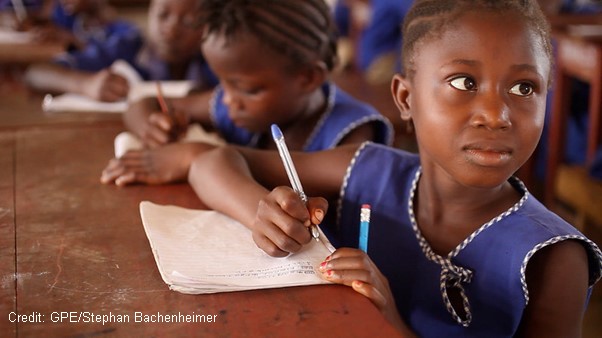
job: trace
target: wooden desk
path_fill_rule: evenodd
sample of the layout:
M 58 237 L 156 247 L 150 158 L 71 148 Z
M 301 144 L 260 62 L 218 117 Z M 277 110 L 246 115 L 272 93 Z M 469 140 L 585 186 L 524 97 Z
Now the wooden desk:
M 545 182 L 544 201 L 549 207 L 554 201 L 554 189 L 558 167 L 563 161 L 566 122 L 568 117 L 570 97 L 570 78 L 574 77 L 590 84 L 588 145 L 587 150 L 587 164 L 590 165 L 600 141 L 600 136 L 602 108 L 602 37 L 581 37 L 568 34 L 564 32 L 558 32 L 554 35 L 557 45 L 555 87 L 549 128 L 548 143 L 549 147 Z
M 38 94 L 30 94 L 25 88 L 15 85 L 15 87 L 0 93 L 0 131 L 7 130 L 12 130 L 29 127 L 39 127 L 50 126 L 54 127 L 81 126 L 79 125 L 88 126 L 103 124 L 122 125 L 122 115 L 111 113 L 47 113 L 42 110 L 42 104 L 43 96 Z
M 58 54 L 64 51 L 64 47 L 60 45 L 50 44 L 26 44 L 16 43 L 11 44 L 3 43 L 0 46 L 0 64 L 27 64 L 48 61 Z
M 173 204 L 191 208 L 203 208 L 188 185 L 114 187 L 99 184 L 99 174 L 111 156 L 114 136 L 122 130 L 120 126 L 106 125 L 80 125 L 76 128 L 65 126 L 26 128 L 0 133 L 0 219 L 0 266 L 2 273 L 0 293 L 0 332 L 7 336 L 92 336 L 107 334 L 120 337 L 145 336 L 308 336 L 394 337 L 398 335 L 368 300 L 345 286 L 327 285 L 205 295 L 187 295 L 168 290 L 160 276 L 140 219 L 138 207 L 140 201 L 147 200 L 162 204 Z M 135 323 L 135 311 L 146 315 L 195 314 L 216 315 L 214 323 Z M 130 323 L 77 323 L 80 314 L 87 318 L 91 315 L 129 315 Z M 11 323 L 8 316 L 11 311 L 45 321 Z M 72 317 L 60 319 L 61 313 Z

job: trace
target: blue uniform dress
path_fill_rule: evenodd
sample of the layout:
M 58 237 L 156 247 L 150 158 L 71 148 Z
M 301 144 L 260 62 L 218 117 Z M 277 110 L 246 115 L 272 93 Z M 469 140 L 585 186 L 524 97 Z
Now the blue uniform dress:
M 138 31 L 138 28 L 134 24 L 124 20 L 116 20 L 104 25 L 91 26 L 87 27 L 84 23 L 82 16 L 77 14 L 70 14 L 66 13 L 63 7 L 60 3 L 57 3 L 53 9 L 52 18 L 52 22 L 58 27 L 71 32 L 77 40 L 84 44 L 92 42 L 95 43 L 101 43 L 116 36 L 129 34 L 133 31 Z
M 393 141 L 394 131 L 392 126 L 388 119 L 382 115 L 374 108 L 368 104 L 355 99 L 332 83 L 327 83 L 321 87 L 328 100 L 328 106 L 304 145 L 303 150 L 308 152 L 329 149 L 337 146 L 343 138 L 357 128 L 365 124 L 370 123 L 377 127 L 374 142 L 390 145 Z M 228 115 L 228 108 L 223 103 L 224 90 L 219 86 L 215 89 L 211 104 L 210 114 L 215 128 L 228 143 L 253 147 L 257 147 L 262 133 L 253 133 L 245 129 L 236 126 Z
M 348 171 L 342 190 L 338 210 L 339 220 L 338 227 L 342 246 L 358 247 L 360 205 L 371 204 L 368 254 L 389 281 L 400 314 L 407 324 L 421 337 L 511 337 L 516 333 L 529 298 L 525 275 L 526 266 L 533 254 L 545 246 L 569 239 L 580 241 L 587 250 L 590 269 L 590 294 L 594 283 L 600 279 L 602 264 L 602 254 L 597 246 L 574 228 L 547 209 L 530 194 L 518 179 L 509 180 L 522 195 L 521 201 L 478 229 L 447 255 L 441 256 L 434 253 L 420 232 L 413 216 L 413 197 L 421 171 L 418 155 L 370 143 L 365 143 L 358 151 Z M 456 311 L 449 301 L 448 292 L 452 287 L 462 292 L 464 302 L 463 309 Z

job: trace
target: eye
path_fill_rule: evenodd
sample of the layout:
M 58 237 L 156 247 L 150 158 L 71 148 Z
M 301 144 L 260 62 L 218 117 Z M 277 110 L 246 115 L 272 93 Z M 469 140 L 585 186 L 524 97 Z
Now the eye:
M 455 88 L 464 91 L 475 90 L 476 88 L 476 84 L 474 80 L 472 78 L 464 76 L 463 76 L 452 79 L 450 82 L 450 85 Z
M 522 96 L 526 96 L 531 95 L 534 91 L 533 85 L 532 84 L 523 82 L 515 85 L 509 90 L 509 93 L 516 95 Z

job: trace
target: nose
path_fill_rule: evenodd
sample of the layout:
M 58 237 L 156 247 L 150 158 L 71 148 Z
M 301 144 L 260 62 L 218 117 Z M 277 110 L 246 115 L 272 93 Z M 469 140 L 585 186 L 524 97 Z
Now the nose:
M 237 99 L 235 95 L 233 95 L 232 91 L 225 88 L 223 88 L 223 95 L 222 100 L 223 104 L 227 106 L 230 111 L 234 111 L 239 110 L 240 106 L 240 100 Z
M 474 127 L 482 127 L 493 130 L 508 130 L 512 125 L 510 117 L 510 108 L 504 100 L 503 96 L 496 93 L 492 93 L 490 94 L 483 94 L 478 101 L 478 103 L 471 118 L 471 125 Z

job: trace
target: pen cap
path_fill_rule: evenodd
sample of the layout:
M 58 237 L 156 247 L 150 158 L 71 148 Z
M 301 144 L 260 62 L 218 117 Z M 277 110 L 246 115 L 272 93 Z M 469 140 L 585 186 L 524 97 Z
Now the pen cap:
M 276 124 L 272 124 L 271 127 L 271 132 L 274 140 L 279 140 L 283 138 L 283 135 L 280 129 Z

